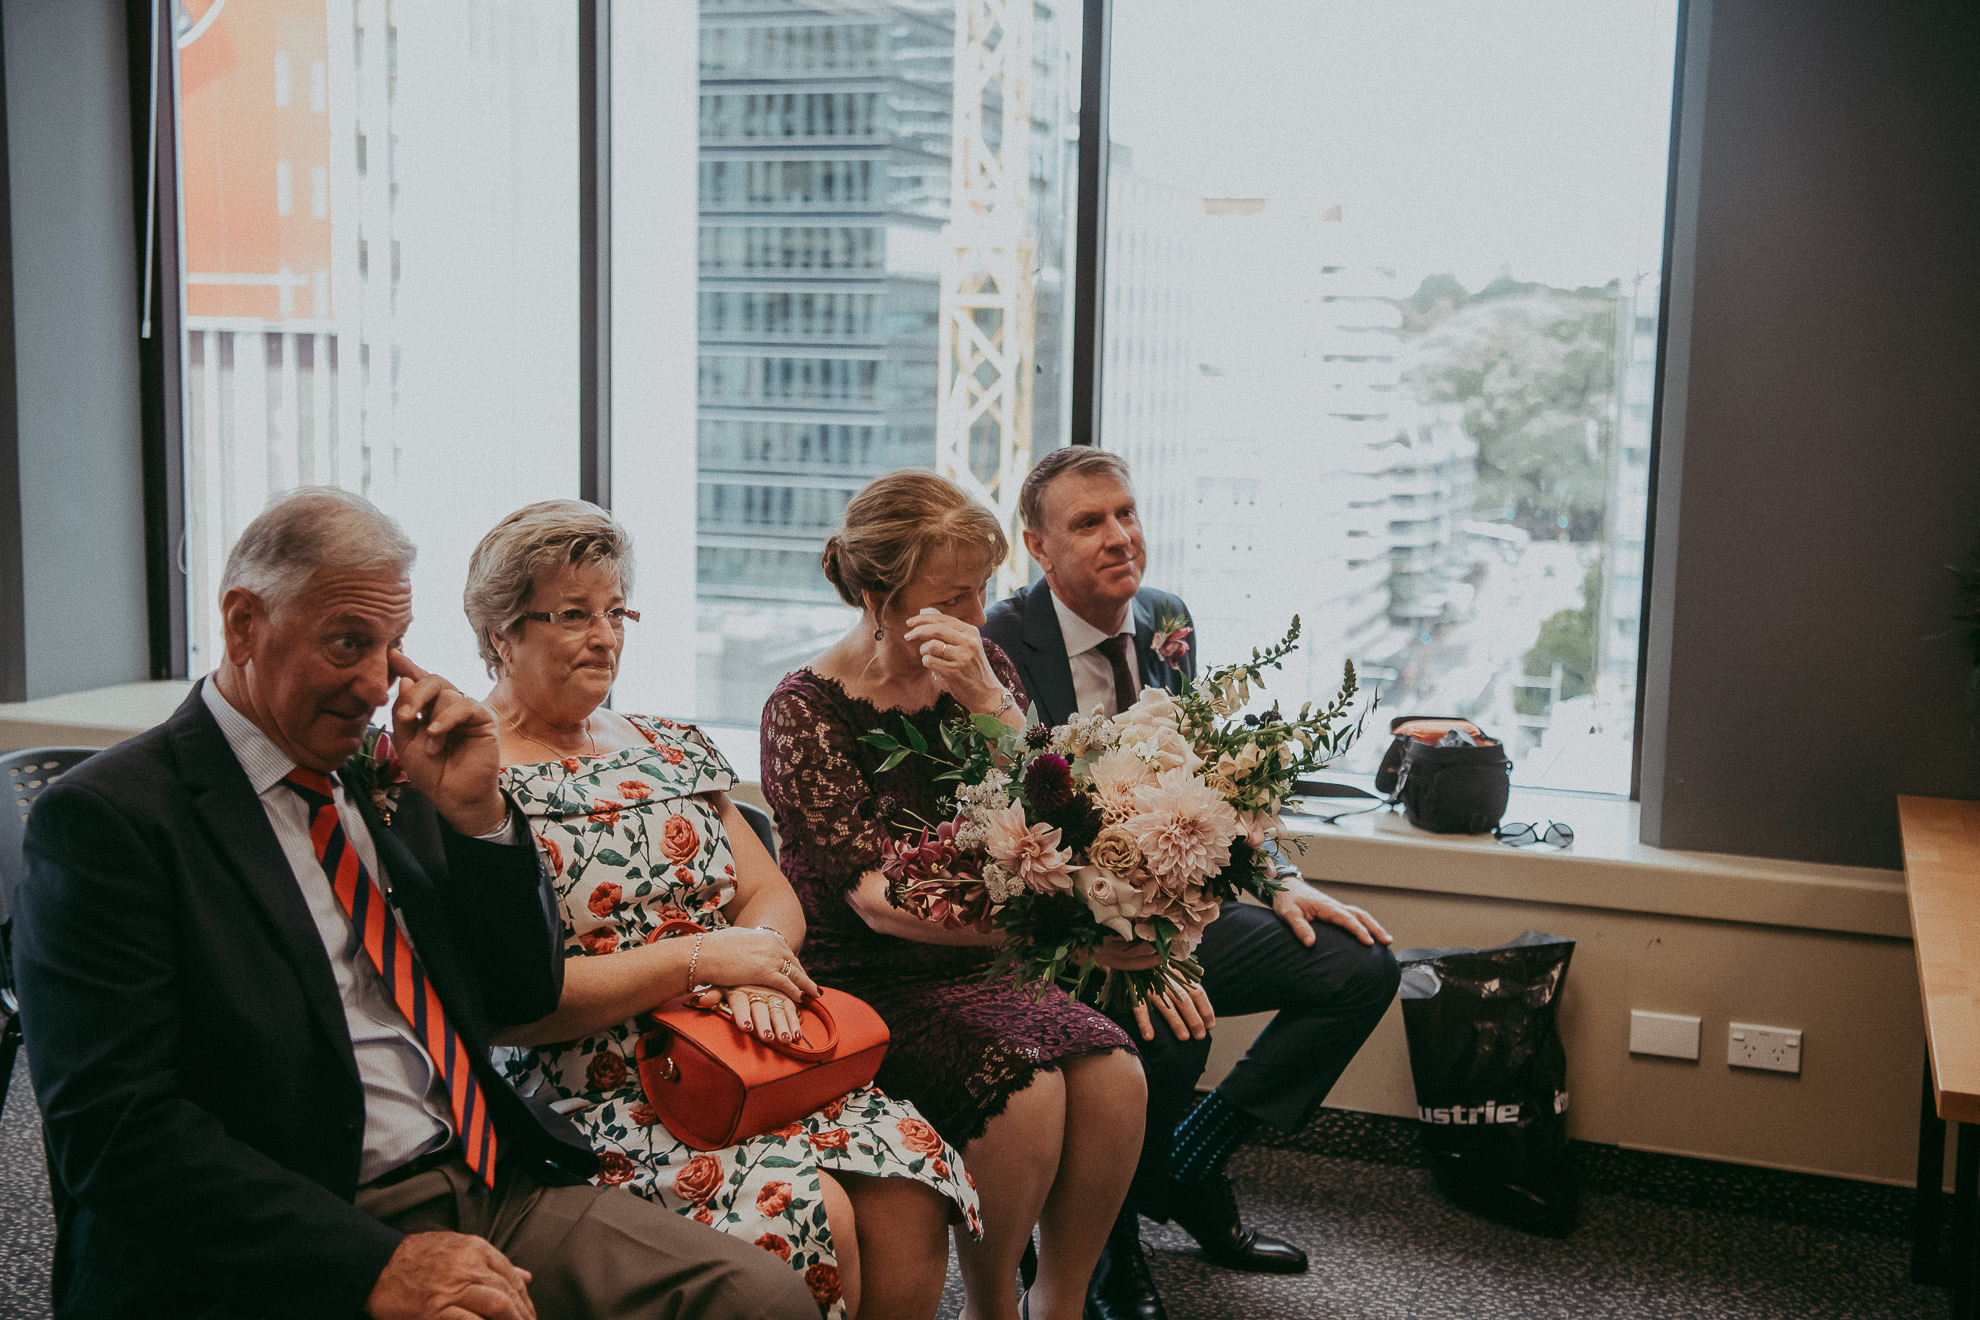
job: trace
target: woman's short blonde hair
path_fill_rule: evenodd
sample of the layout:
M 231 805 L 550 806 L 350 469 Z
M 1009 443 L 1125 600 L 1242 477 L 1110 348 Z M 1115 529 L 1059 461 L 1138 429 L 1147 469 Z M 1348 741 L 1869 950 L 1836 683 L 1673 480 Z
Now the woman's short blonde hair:
M 478 650 L 492 678 L 501 676 L 501 663 L 493 638 L 519 630 L 536 581 L 542 574 L 585 565 L 604 565 L 616 571 L 622 592 L 630 595 L 633 576 L 632 545 L 628 533 L 606 510 L 592 503 L 575 500 L 549 500 L 528 505 L 507 516 L 483 538 L 471 556 L 463 598 L 465 613 L 476 634 Z
M 879 597 L 878 611 L 883 614 L 916 577 L 930 552 L 943 548 L 991 569 L 1009 554 L 1009 540 L 995 515 L 950 481 L 926 469 L 903 469 L 874 479 L 848 502 L 839 528 L 828 538 L 820 561 L 825 575 L 848 605 L 864 609 L 867 592 Z

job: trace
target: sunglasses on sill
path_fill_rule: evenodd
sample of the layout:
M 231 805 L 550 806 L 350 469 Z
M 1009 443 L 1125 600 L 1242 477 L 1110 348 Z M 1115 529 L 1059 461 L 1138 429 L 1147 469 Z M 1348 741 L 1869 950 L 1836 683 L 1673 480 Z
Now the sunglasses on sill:
M 1515 847 L 1543 844 L 1559 848 L 1566 848 L 1572 845 L 1575 837 L 1573 829 L 1569 825 L 1548 821 L 1543 831 L 1538 823 L 1511 823 L 1500 826 L 1493 831 L 1494 836 L 1499 842 Z

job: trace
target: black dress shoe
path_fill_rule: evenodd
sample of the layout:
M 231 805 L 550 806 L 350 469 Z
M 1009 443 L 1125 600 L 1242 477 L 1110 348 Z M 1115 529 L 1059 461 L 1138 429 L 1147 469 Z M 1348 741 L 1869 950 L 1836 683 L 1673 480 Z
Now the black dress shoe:
M 1220 1172 L 1204 1183 L 1175 1183 L 1170 1194 L 1171 1218 L 1194 1237 L 1205 1255 L 1214 1263 L 1227 1268 L 1251 1272 L 1293 1274 L 1308 1270 L 1308 1258 L 1302 1250 L 1287 1241 L 1242 1226 L 1234 1194 L 1228 1179 Z
M 1117 1231 L 1109 1237 L 1090 1280 L 1082 1320 L 1167 1320 L 1167 1313 L 1156 1289 L 1138 1234 Z

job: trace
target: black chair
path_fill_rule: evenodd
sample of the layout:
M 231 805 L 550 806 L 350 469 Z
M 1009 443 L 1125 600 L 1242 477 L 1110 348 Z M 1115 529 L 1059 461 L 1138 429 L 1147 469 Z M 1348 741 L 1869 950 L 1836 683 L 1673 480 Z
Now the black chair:
M 746 802 L 736 801 L 735 805 L 761 841 L 773 862 L 777 860 L 778 850 L 774 827 L 770 817 L 763 809 Z
M 33 801 L 48 784 L 101 749 L 53 746 L 27 749 L 0 756 L 0 773 L 14 801 L 11 808 L 0 806 L 0 1109 L 4 1104 L 22 1037 L 19 1006 L 12 969 L 11 931 L 13 900 L 24 870 L 23 847 L 25 827 Z

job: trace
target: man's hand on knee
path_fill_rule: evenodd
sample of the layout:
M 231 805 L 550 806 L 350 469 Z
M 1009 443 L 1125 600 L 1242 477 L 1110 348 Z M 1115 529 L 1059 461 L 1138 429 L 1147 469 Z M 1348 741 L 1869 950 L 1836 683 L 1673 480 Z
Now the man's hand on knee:
M 1317 939 L 1311 922 L 1321 921 L 1340 926 L 1365 945 L 1393 943 L 1392 937 L 1365 909 L 1341 903 L 1299 878 L 1292 877 L 1285 880 L 1286 887 L 1273 896 L 1272 908 L 1305 946 L 1312 947 Z
M 514 1265 L 485 1239 L 465 1234 L 437 1231 L 411 1234 L 401 1241 L 367 1298 L 365 1314 L 375 1320 L 534 1320 L 535 1312 L 526 1290 L 532 1275 Z

